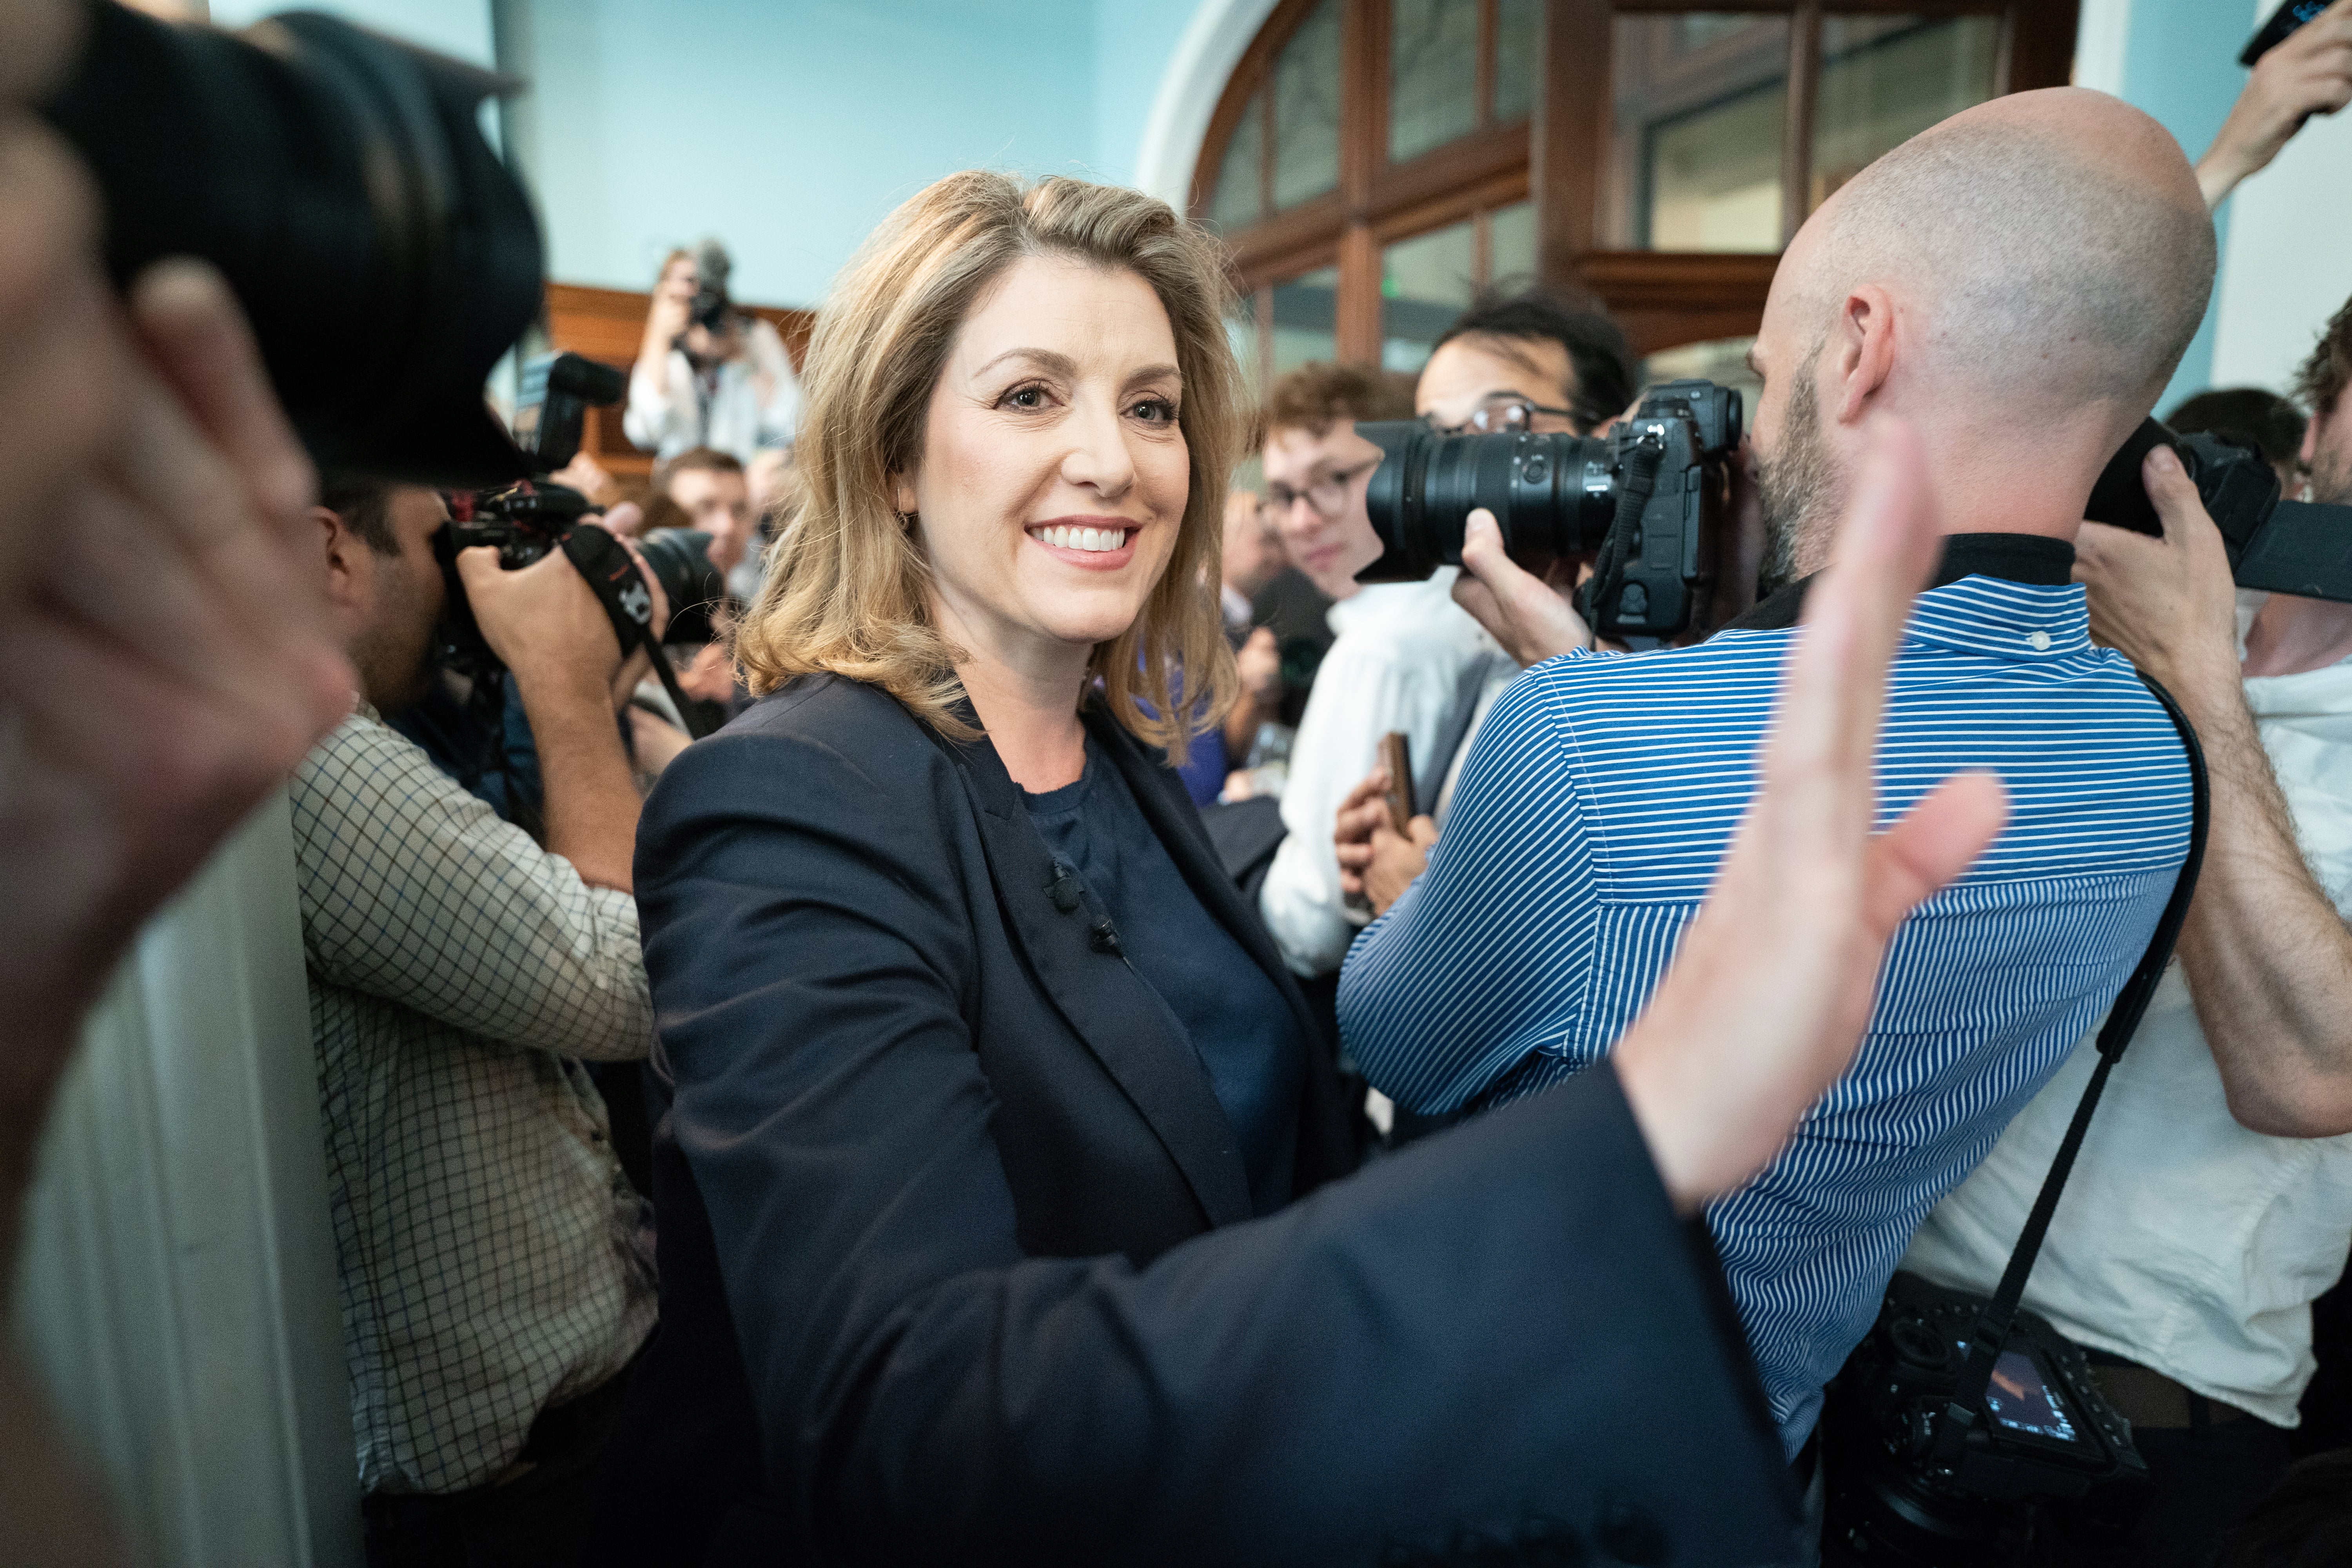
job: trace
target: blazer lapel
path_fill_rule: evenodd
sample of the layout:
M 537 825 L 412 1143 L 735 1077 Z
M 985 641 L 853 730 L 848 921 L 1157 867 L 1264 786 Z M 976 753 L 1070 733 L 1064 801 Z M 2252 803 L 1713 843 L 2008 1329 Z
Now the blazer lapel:
M 1194 894 L 1272 981 L 1291 1009 L 1308 1053 L 1302 1100 L 1295 1191 L 1301 1194 L 1328 1179 L 1351 1172 L 1358 1164 L 1360 1111 L 1354 1109 L 1338 1065 L 1338 1045 L 1328 1021 L 1310 1005 L 1255 908 L 1244 899 L 1210 840 L 1199 815 L 1171 770 L 1111 720 L 1097 704 L 1089 704 L 1084 716 L 1100 748 L 1118 766 L 1139 806 Z
M 1190 1041 L 1175 1029 L 1167 1007 L 1120 956 L 1095 949 L 1086 906 L 1062 910 L 1047 891 L 1055 875 L 1052 860 L 992 744 L 984 739 L 950 749 L 970 787 L 1001 907 L 1041 984 L 1088 1048 L 1131 1100 L 1184 1176 L 1213 1226 L 1249 1219 L 1255 1212 L 1237 1139 Z

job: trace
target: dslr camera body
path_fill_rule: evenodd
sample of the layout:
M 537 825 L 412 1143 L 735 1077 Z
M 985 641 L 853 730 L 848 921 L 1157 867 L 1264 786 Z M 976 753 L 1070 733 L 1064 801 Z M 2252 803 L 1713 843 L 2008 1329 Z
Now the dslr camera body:
M 1985 1305 L 1984 1299 L 1898 1272 L 1890 1283 L 1877 1322 L 1831 1387 L 1822 1427 L 1827 1495 L 1821 1558 L 1825 1564 L 1867 1564 L 1903 1568 L 1969 1568 L 2068 1561 L 2126 1535 L 2146 1500 L 2148 1478 L 2128 1428 L 2095 1384 L 2084 1353 L 2037 1314 L 2019 1310 L 1977 1406 L 1953 1427 L 1958 1441 L 1940 1441 Z
M 2242 587 L 2352 603 L 2352 507 L 2284 500 L 2276 472 L 2258 454 L 2209 433 L 2177 434 L 2155 419 L 2145 420 L 2104 469 L 2085 507 L 2086 519 L 2160 537 L 2163 531 L 2142 479 L 2142 462 L 2156 445 L 2169 446 L 2198 489 L 2202 504 L 2221 532 L 2235 581 Z
M 1365 583 L 1426 580 L 1441 564 L 1459 564 L 1467 513 L 1482 506 L 1494 513 L 1510 559 L 1539 576 L 1557 563 L 1592 556 L 1594 571 L 1579 605 L 1597 632 L 1617 639 L 1662 639 L 1688 628 L 1698 593 L 1713 582 L 1716 529 L 1729 496 L 1729 467 L 1741 439 L 1743 407 L 1739 392 L 1703 380 L 1680 380 L 1651 387 L 1633 414 L 1605 437 L 1522 432 L 1440 435 L 1420 421 L 1360 422 L 1356 430 L 1382 448 L 1385 457 L 1370 481 L 1366 505 L 1384 553 L 1358 576 Z
M 579 491 L 543 480 L 523 480 L 496 490 L 451 492 L 451 521 L 435 535 L 435 549 L 448 591 L 437 652 L 443 666 L 481 682 L 502 668 L 477 624 L 455 564 L 457 552 L 477 546 L 497 548 L 504 570 L 520 569 L 560 548 L 598 596 L 624 652 L 652 644 L 653 597 L 627 549 L 589 518 L 590 503 Z M 518 447 L 543 473 L 564 466 L 578 450 L 586 406 L 615 404 L 625 393 L 625 375 L 615 369 L 569 353 L 538 358 L 525 366 L 515 426 Z M 668 599 L 670 616 L 660 640 L 670 645 L 707 644 L 718 636 L 713 616 L 726 599 L 725 579 L 708 557 L 709 534 L 696 531 L 669 529 L 647 536 L 637 552 Z M 655 668 L 684 715 L 693 720 L 666 659 L 656 658 Z
M 714 336 L 723 335 L 731 325 L 735 311 L 729 291 L 731 260 L 716 240 L 707 240 L 697 248 L 694 258 L 697 268 L 698 285 L 688 309 L 688 326 L 699 326 Z M 673 345 L 685 350 L 683 332 Z

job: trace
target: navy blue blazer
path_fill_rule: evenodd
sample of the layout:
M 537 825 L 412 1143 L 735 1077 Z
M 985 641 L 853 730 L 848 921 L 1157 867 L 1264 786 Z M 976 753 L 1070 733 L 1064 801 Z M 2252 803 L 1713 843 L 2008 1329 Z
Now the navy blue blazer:
M 1049 857 L 992 746 L 949 743 L 877 688 L 816 677 L 772 696 L 673 763 L 646 807 L 635 868 L 660 1038 L 655 1163 L 663 1313 L 610 1458 L 600 1557 L 614 1562 L 1361 1563 L 1519 1550 L 1528 1561 L 1757 1563 L 1786 1555 L 1794 1517 L 1784 1467 L 1702 1238 L 1676 1221 L 1612 1074 L 1602 1069 L 1335 1181 L 1354 1164 L 1354 1121 L 1328 1057 L 1318 1057 L 1301 1108 L 1297 1202 L 1253 1219 L 1241 1152 L 1197 1058 L 1083 906 L 1057 907 Z M 1160 759 L 1096 711 L 1087 719 L 1195 893 L 1315 1026 L 1272 942 L 1223 872 L 1179 782 Z

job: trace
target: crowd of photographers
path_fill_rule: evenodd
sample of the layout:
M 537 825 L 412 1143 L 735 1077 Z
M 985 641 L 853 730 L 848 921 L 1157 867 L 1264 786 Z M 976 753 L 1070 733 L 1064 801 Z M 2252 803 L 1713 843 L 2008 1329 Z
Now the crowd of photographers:
M 1257 488 L 1181 494 L 1176 589 L 1076 644 L 1090 717 L 1066 746 L 949 637 L 1057 616 L 950 536 L 961 458 L 983 492 L 1035 437 L 1010 422 L 960 447 L 860 446 L 959 429 L 946 388 L 1030 289 L 1116 351 L 1122 308 L 1046 268 L 1057 251 L 1154 284 L 1192 404 L 1213 405 L 1223 331 L 1184 295 L 1210 251 L 1150 202 L 1095 187 L 946 182 L 911 201 L 849 273 L 798 376 L 772 326 L 733 307 L 715 244 L 666 261 L 625 395 L 625 433 L 658 462 L 641 503 L 577 460 L 572 536 L 529 547 L 524 506 L 307 465 L 217 279 L 167 262 L 112 300 L 92 259 L 93 204 L 63 149 L 12 107 L 0 166 L 16 235 L 0 259 L 0 401 L 16 497 L 0 526 L 0 863 L 12 950 L 0 1090 L 0 1233 L 12 1237 L 35 1134 L 79 1020 L 129 935 L 263 793 L 289 779 L 359 1469 L 371 1564 L 1004 1556 L 1033 1561 L 2325 1563 L 2352 1549 L 2352 604 L 2241 590 L 2194 474 L 2160 445 L 2139 468 L 2158 532 L 2085 522 L 2086 497 L 2173 372 L 2212 285 L 2211 206 L 2352 89 L 2352 0 L 2273 48 L 2199 165 L 2148 119 L 2095 93 L 2020 94 L 1956 117 L 1877 161 L 1812 216 L 1784 254 L 1750 362 L 1762 393 L 1707 456 L 1710 575 L 1665 637 L 1643 636 L 1619 539 L 1542 560 L 1471 510 L 1450 565 L 1404 582 L 1374 478 L 1408 437 L 1563 436 L 1638 469 L 1665 427 L 1725 429 L 1720 393 L 1644 394 L 1628 341 L 1596 303 L 1506 286 L 1465 310 L 1415 378 L 1312 363 L 1276 379 L 1254 418 Z M 2352 300 L 2291 389 L 2205 393 L 2168 417 L 2257 454 L 2291 499 L 2352 507 Z M 121 1545 L 24 1388 L 0 1376 L 0 1560 L 109 1562 Z M 1140 435 L 1077 438 L 1041 471 L 1117 521 L 1166 464 L 1157 363 L 1117 384 Z M 1974 1353 L 1936 1325 L 1989 1298 L 2038 1317 L 1981 1355 L 1982 1407 L 1909 1419 L 1874 1390 Z M 9 102 L 32 100 L 69 45 L 61 10 L 7 9 Z M 922 227 L 970 251 L 1004 231 L 1003 287 L 938 305 Z M 1083 400 L 1072 347 L 1023 348 L 1047 395 Z M 1129 550 L 1092 523 L 1049 531 L 1056 556 Z M 937 648 L 963 685 L 892 684 Z M 1179 1072 L 1145 1058 L 1154 1029 L 1193 1043 Z M 1176 782 L 1135 743 L 1177 726 Z M 934 625 L 888 584 L 931 583 Z

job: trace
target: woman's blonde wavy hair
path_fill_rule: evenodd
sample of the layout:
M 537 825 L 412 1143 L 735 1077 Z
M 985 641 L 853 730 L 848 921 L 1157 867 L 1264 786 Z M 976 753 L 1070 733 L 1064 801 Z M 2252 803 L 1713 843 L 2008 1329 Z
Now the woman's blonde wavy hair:
M 764 694 L 798 677 L 824 671 L 879 686 L 954 740 L 978 733 L 955 712 L 964 691 L 951 667 L 961 656 L 932 622 L 929 568 L 917 531 L 892 506 L 895 480 L 921 458 L 928 405 L 960 327 L 983 290 L 1020 258 L 1056 255 L 1135 273 L 1155 290 L 1171 326 L 1181 379 L 1179 423 L 1189 450 L 1190 490 L 1168 567 L 1128 630 L 1095 648 L 1089 668 L 1116 721 L 1181 762 L 1189 737 L 1222 718 L 1238 683 L 1217 600 L 1224 496 L 1244 434 L 1243 382 L 1224 330 L 1231 296 L 1218 244 L 1158 200 L 1130 190 L 1054 176 L 1031 184 L 1002 174 L 972 171 L 943 178 L 903 204 L 861 247 L 820 311 L 802 376 L 807 405 L 793 454 L 802 490 L 798 517 L 772 550 L 761 591 L 733 633 L 733 654 L 752 692 Z

